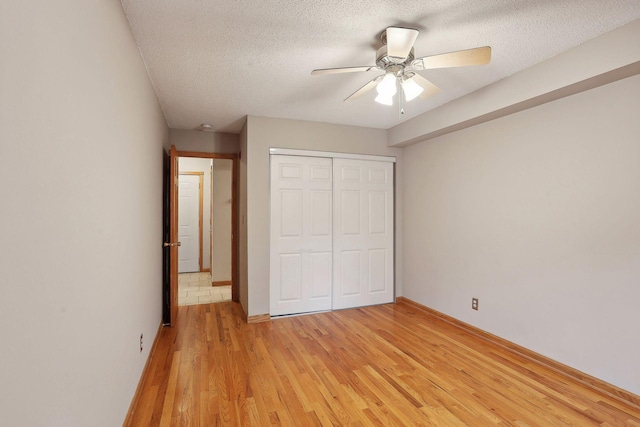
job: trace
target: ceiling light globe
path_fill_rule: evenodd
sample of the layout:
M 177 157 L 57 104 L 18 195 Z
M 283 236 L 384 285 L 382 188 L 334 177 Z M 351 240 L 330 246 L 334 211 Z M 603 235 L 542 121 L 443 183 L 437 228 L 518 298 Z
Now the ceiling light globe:
M 410 101 L 414 99 L 422 93 L 425 90 L 415 82 L 412 77 L 402 82 L 402 87 L 406 101 Z
M 386 97 L 392 97 L 395 95 L 397 90 L 396 85 L 396 80 L 397 80 L 396 76 L 391 73 L 387 73 L 382 80 L 377 86 L 376 89 L 379 95 Z
M 388 96 L 384 94 L 378 94 L 378 95 L 375 99 L 375 101 L 381 104 L 389 106 L 393 105 L 393 95 Z

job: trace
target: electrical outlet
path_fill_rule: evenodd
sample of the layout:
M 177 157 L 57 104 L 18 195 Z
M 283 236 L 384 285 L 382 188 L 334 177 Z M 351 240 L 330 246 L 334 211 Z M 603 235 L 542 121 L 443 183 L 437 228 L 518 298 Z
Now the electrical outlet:
M 143 350 L 143 335 L 141 332 L 140 339 L 140 352 L 144 351 Z
M 478 298 L 472 298 L 472 309 L 474 310 L 478 310 Z

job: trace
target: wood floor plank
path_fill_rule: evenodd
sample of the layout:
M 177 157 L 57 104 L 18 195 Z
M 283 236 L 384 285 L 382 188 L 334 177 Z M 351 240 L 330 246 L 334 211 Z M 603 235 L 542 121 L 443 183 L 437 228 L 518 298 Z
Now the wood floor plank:
M 434 315 L 400 304 L 394 304 L 276 319 L 270 322 L 247 324 L 237 303 L 226 302 L 207 305 L 179 307 L 178 327 L 162 329 L 143 380 L 136 407 L 132 408 L 129 426 L 386 426 L 597 426 L 640 426 L 640 408 L 624 402 L 502 346 L 495 345 Z
M 180 365 L 181 351 L 175 351 L 173 354 L 173 362 L 170 369 L 166 392 L 166 393 L 162 402 L 162 415 L 159 424 L 161 426 L 169 426 L 171 423 L 171 419 L 174 413 L 174 407 L 173 407 L 176 391 L 176 386 Z

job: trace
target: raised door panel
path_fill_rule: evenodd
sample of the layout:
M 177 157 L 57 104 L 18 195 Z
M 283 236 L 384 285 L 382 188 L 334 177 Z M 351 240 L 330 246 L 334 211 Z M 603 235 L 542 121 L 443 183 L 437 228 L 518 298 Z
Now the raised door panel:
M 285 302 L 299 302 L 302 298 L 302 253 L 284 253 L 279 255 L 280 290 L 278 297 L 279 300 Z
M 338 271 L 340 280 L 340 289 L 338 294 L 342 297 L 356 297 L 362 293 L 361 287 L 362 277 L 362 261 L 361 259 L 362 251 L 358 250 L 348 250 L 344 249 L 339 251 L 339 262 L 337 263 L 340 267 L 340 271 Z M 333 308 L 343 308 L 338 306 Z
M 302 207 L 303 199 L 302 190 L 298 189 L 280 189 L 279 200 L 279 209 L 281 213 L 280 218 L 280 229 L 279 238 L 302 238 L 303 206 Z
M 331 237 L 332 233 L 332 217 L 333 213 L 331 209 L 332 203 L 332 192 L 329 190 L 312 190 L 309 195 L 311 205 L 310 208 L 310 234 L 314 237 Z
M 341 225 L 340 232 L 343 236 L 354 235 L 360 235 L 363 220 L 363 216 L 361 215 L 362 195 L 360 190 L 341 189 L 343 190 L 339 190 L 340 204 L 340 209 L 336 216 L 338 217 Z
M 331 268 L 332 264 L 332 252 L 316 252 L 310 254 L 310 284 L 311 286 L 309 298 L 313 300 L 324 299 L 329 299 L 331 295 L 331 286 L 326 286 L 332 282 L 332 272 Z

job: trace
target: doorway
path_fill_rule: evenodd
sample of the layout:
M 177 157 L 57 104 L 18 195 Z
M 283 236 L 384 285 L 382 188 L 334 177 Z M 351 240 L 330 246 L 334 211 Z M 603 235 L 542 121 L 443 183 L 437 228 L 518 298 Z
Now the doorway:
M 165 223 L 170 226 L 169 239 L 165 239 L 166 254 L 171 253 L 165 259 L 176 258 L 175 266 L 172 260 L 168 263 L 169 279 L 165 284 L 163 311 L 167 316 L 164 322 L 174 326 L 177 315 L 177 306 L 211 303 L 229 300 L 238 301 L 237 264 L 237 164 L 238 154 L 201 153 L 197 152 L 179 152 L 172 146 L 166 169 L 165 183 L 169 209 L 165 209 L 170 217 Z M 202 213 L 199 217 L 198 248 L 198 268 L 178 269 L 178 260 L 186 242 L 179 241 L 182 236 L 179 229 L 184 224 L 180 217 L 186 211 L 180 207 L 180 175 L 191 175 L 202 176 L 202 182 L 194 193 L 203 192 L 198 201 Z
M 231 240 L 232 184 L 232 160 L 192 157 L 179 155 L 178 160 L 179 177 L 178 198 L 178 210 L 179 238 L 181 245 L 178 250 L 178 306 L 215 303 L 231 300 L 231 260 L 232 244 Z

